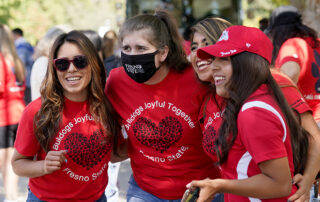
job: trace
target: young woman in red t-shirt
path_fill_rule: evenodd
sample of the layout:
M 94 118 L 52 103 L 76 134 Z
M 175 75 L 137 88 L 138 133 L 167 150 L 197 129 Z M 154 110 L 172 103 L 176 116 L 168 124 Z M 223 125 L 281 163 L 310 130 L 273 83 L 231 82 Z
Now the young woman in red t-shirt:
M 208 89 L 197 81 L 192 68 L 187 59 L 181 43 L 181 39 L 177 27 L 167 13 L 163 11 L 157 11 L 154 15 L 146 14 L 136 16 L 127 20 L 121 27 L 119 36 L 122 48 L 121 58 L 123 67 L 113 69 L 109 75 L 106 87 L 106 94 L 121 118 L 121 122 L 128 133 L 128 154 L 130 158 L 133 174 L 129 181 L 129 187 L 127 195 L 127 202 L 142 201 L 180 201 L 185 190 L 185 185 L 193 179 L 216 178 L 220 176 L 219 170 L 204 153 L 201 142 L 201 130 L 197 121 L 201 104 Z
M 59 36 L 54 43 L 50 53 L 47 73 L 41 87 L 41 97 L 33 101 L 26 107 L 19 125 L 12 164 L 14 170 L 18 175 L 29 177 L 29 191 L 27 201 L 100 201 L 107 201 L 104 193 L 108 180 L 108 163 L 112 155 L 112 148 L 116 146 L 116 136 L 120 131 L 111 105 L 104 94 L 104 87 L 106 80 L 106 74 L 102 63 L 92 43 L 84 35 L 77 31 L 73 31 Z
M 301 135 L 296 128 L 295 118 L 271 75 L 268 64 L 271 60 L 272 44 L 260 30 L 241 26 L 233 26 L 224 31 L 217 44 L 198 50 L 198 57 L 206 59 L 216 57 L 213 61 L 212 77 L 214 81 L 216 93 L 227 100 L 223 115 L 223 122 L 218 133 L 215 143 L 219 160 L 222 165 L 223 177 L 229 179 L 239 179 L 235 180 L 206 180 L 202 182 L 193 182 L 191 186 L 201 186 L 199 201 L 212 197 L 216 192 L 229 193 L 225 195 L 225 201 L 248 201 L 247 197 L 264 198 L 277 198 L 281 200 L 287 200 L 281 197 L 291 194 L 291 177 L 293 173 L 293 161 L 295 162 L 296 172 L 303 170 L 299 165 L 298 160 L 307 160 L 294 158 L 291 151 L 290 133 L 294 141 Z M 307 152 L 307 148 L 294 145 L 294 149 L 302 149 L 300 153 L 303 157 Z M 209 187 L 203 186 L 210 181 Z M 244 75 L 247 79 L 241 79 Z M 304 141 L 309 140 L 305 137 Z
M 280 87 L 290 106 L 298 112 L 301 118 L 301 124 L 312 136 L 310 143 L 308 161 L 303 177 L 299 174 L 295 175 L 294 181 L 299 187 L 298 191 L 288 199 L 293 201 L 299 198 L 302 200 L 309 198 L 309 190 L 313 182 L 319 166 L 320 161 L 318 153 L 319 153 L 319 134 L 320 132 L 312 116 L 312 112 L 295 85 L 287 77 L 276 70 L 272 69 L 271 73 Z M 231 26 L 229 22 L 219 18 L 207 18 L 194 25 L 192 28 L 191 59 L 192 64 L 197 75 L 200 81 L 205 83 L 212 87 L 213 79 L 211 73 L 210 66 L 212 63 L 212 59 L 202 59 L 198 58 L 196 53 L 197 49 L 213 44 L 218 40 L 220 35 L 226 27 Z M 214 150 L 213 140 L 217 131 L 219 128 L 222 121 L 223 101 L 219 96 L 212 94 L 210 100 L 204 102 L 201 111 L 199 118 L 203 133 L 203 145 L 207 154 L 214 160 L 216 160 L 216 156 Z

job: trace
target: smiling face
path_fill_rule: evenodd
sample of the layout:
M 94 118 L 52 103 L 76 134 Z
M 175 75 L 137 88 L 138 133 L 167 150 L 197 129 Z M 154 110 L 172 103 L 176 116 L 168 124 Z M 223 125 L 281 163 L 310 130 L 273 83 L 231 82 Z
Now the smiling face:
M 219 96 L 227 98 L 229 97 L 228 91 L 228 87 L 229 83 L 231 80 L 233 69 L 232 71 L 232 66 L 231 62 L 230 57 L 226 57 L 224 58 L 215 58 L 215 59 L 212 64 L 212 77 L 216 88 L 216 92 Z
M 85 101 L 88 95 L 88 86 L 91 80 L 91 69 L 90 64 L 86 67 L 82 69 L 77 69 L 71 61 L 69 68 L 65 71 L 60 71 L 56 70 L 59 81 L 63 89 L 64 96 L 70 100 L 78 102 Z M 62 45 L 57 53 L 57 58 L 67 58 L 70 60 L 74 59 L 74 56 L 85 55 L 79 50 L 78 46 L 72 43 L 67 42 Z
M 191 45 L 191 52 L 190 57 L 192 65 L 200 80 L 206 82 L 213 82 L 211 68 L 210 70 L 210 65 L 212 65 L 212 63 L 213 59 L 208 59 L 204 60 L 197 57 L 197 49 L 210 45 L 211 45 L 208 41 L 205 36 L 198 32 L 195 32 L 193 36 L 192 42 Z

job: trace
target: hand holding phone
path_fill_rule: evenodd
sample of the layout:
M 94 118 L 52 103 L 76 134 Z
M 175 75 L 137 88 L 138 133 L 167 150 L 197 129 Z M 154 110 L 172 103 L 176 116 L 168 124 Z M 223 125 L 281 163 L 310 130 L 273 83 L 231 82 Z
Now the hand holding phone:
M 198 187 L 192 187 L 188 189 L 187 189 L 184 194 L 181 202 L 196 202 L 199 196 L 200 188 Z

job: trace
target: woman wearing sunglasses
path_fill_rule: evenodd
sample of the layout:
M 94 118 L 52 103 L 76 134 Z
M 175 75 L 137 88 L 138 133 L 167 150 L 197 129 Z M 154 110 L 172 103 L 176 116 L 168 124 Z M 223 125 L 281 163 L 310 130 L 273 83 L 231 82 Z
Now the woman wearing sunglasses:
M 103 65 L 92 43 L 81 32 L 74 31 L 59 36 L 52 47 L 49 58 L 48 70 L 41 87 L 41 97 L 32 102 L 24 111 L 18 130 L 14 156 L 12 160 L 13 169 L 18 175 L 29 177 L 29 191 L 27 201 L 62 201 L 67 200 L 106 201 L 104 191 L 108 181 L 107 170 L 113 147 L 113 141 L 117 141 L 114 135 L 118 133 L 119 128 L 116 123 L 112 108 L 103 91 L 106 77 Z

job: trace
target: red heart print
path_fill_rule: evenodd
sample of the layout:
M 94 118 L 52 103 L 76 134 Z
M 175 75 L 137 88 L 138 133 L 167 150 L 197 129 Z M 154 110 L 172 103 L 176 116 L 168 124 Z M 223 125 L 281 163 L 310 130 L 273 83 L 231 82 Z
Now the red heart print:
M 168 116 L 161 120 L 158 126 L 149 119 L 141 117 L 134 123 L 133 127 L 134 135 L 140 143 L 148 147 L 150 147 L 162 153 L 168 149 L 171 146 L 178 142 L 182 136 L 183 128 L 182 130 L 182 125 L 177 118 L 172 117 Z
M 89 139 L 80 133 L 72 133 L 66 138 L 64 143 L 64 147 L 68 150 L 67 155 L 77 164 L 88 170 L 98 164 L 103 158 L 110 150 L 112 145 L 110 141 L 105 140 L 103 130 L 95 130 Z
M 207 152 L 213 155 L 215 155 L 216 154 L 215 149 L 214 140 L 215 142 L 216 136 L 216 131 L 213 126 L 208 126 L 203 135 L 203 146 L 206 151 Z

